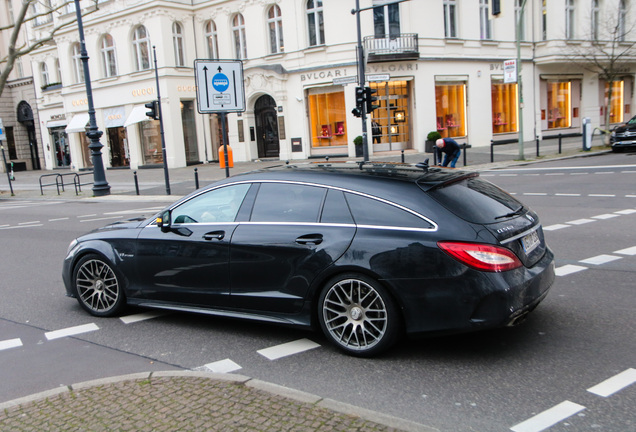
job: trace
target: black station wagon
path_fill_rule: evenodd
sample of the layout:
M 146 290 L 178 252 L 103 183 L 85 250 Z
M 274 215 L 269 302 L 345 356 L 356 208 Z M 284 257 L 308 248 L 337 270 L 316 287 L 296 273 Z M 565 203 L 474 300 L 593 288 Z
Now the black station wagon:
M 96 316 L 119 315 L 126 304 L 259 320 L 303 327 L 320 327 L 332 344 L 352 355 L 373 356 L 387 349 L 403 334 L 428 334 L 462 332 L 517 324 L 544 299 L 554 279 L 554 256 L 546 244 L 538 216 L 515 198 L 473 172 L 419 165 L 379 163 L 325 163 L 282 166 L 230 177 L 189 194 L 150 219 L 115 223 L 73 240 L 62 269 L 67 295 L 76 298 L 84 309 Z

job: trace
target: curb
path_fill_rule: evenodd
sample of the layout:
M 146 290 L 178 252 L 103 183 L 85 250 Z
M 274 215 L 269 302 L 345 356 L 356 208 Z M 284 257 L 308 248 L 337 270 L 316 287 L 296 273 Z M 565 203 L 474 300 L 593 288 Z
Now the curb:
M 438 429 L 392 416 L 301 391 L 241 375 L 194 371 L 162 371 L 137 373 L 92 380 L 48 390 L 5 402 L 0 403 L 0 411 L 79 390 L 84 390 L 92 388 L 126 381 L 141 380 L 149 380 L 153 377 L 177 377 L 190 378 L 194 377 L 226 382 L 241 385 L 295 401 L 333 411 L 341 414 L 353 416 L 391 428 L 407 432 L 440 432 Z

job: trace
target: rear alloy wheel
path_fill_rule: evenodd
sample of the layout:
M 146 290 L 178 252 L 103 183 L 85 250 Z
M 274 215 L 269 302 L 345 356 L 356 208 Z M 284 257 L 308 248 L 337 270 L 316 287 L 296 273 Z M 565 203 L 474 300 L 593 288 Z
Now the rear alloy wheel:
M 364 357 L 368 357 L 378 354 L 387 349 L 396 341 L 399 331 L 399 316 L 393 300 L 382 286 L 376 282 L 364 276 L 351 274 L 341 276 L 329 282 L 320 296 L 318 313 L 321 326 L 327 338 L 339 348 L 352 355 Z
M 125 303 L 125 300 L 121 285 L 118 278 L 110 264 L 104 259 L 97 255 L 87 255 L 80 260 L 75 268 L 73 280 L 77 298 L 81 306 L 86 310 L 93 315 L 103 317 L 115 315 L 121 311 Z

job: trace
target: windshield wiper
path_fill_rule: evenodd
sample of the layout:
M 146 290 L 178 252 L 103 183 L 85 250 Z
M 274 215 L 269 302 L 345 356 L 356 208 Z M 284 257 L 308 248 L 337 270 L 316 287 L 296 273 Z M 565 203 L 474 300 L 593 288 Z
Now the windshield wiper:
M 504 218 L 508 218 L 513 216 L 521 214 L 524 208 L 522 204 L 519 208 L 513 211 L 503 215 L 495 217 L 495 220 Z

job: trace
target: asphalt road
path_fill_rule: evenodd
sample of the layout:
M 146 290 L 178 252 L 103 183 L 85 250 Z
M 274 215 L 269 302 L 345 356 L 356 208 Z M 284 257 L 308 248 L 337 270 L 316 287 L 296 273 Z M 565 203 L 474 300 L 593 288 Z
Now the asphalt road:
M 540 432 L 553 423 L 549 431 L 635 431 L 636 387 L 633 383 L 636 366 L 635 308 L 636 303 L 636 155 L 606 155 L 540 163 L 517 168 L 482 173 L 486 178 L 517 196 L 539 213 L 549 244 L 556 253 L 558 276 L 548 297 L 526 322 L 517 327 L 459 336 L 404 341 L 384 357 L 369 360 L 348 357 L 333 349 L 320 334 L 259 323 L 177 313 L 146 315 L 144 310 L 130 310 L 131 319 L 97 319 L 83 312 L 75 300 L 65 298 L 60 266 L 70 241 L 79 234 L 117 219 L 152 213 L 163 206 L 163 202 L 28 200 L 13 199 L 0 202 L 0 402 L 75 382 L 128 373 L 153 370 L 194 369 L 238 373 L 414 421 L 449 432 L 482 431 Z

